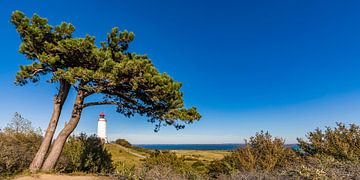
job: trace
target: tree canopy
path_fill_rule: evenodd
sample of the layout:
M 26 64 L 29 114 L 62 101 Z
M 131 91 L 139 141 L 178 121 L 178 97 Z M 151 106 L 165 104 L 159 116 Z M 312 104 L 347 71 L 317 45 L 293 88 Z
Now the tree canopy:
M 107 40 L 102 42 L 97 46 L 95 42 L 95 37 L 88 35 L 82 38 L 74 38 L 73 34 L 75 27 L 71 24 L 64 22 L 56 26 L 52 26 L 48 24 L 48 20 L 35 14 L 32 18 L 28 18 L 21 11 L 15 11 L 12 16 L 11 21 L 20 35 L 22 42 L 19 51 L 33 62 L 29 65 L 21 66 L 16 78 L 16 84 L 21 85 L 38 81 L 42 75 L 50 75 L 48 82 L 55 83 L 60 80 L 64 80 L 70 83 L 74 87 L 76 91 L 83 91 L 85 97 L 95 94 L 98 94 L 102 96 L 101 100 L 93 102 L 84 102 L 80 108 L 96 105 L 111 104 L 117 106 L 117 112 L 121 113 L 128 117 L 138 114 L 146 116 L 151 123 L 157 122 L 155 130 L 157 131 L 162 125 L 172 125 L 178 128 L 183 128 L 185 124 L 179 122 L 191 123 L 201 118 L 195 107 L 189 108 L 184 108 L 183 94 L 180 90 L 182 84 L 172 79 L 168 74 L 159 72 L 152 63 L 147 55 L 138 54 L 129 51 L 129 46 L 135 37 L 134 33 L 126 30 L 120 32 L 118 28 L 114 28 L 108 33 Z

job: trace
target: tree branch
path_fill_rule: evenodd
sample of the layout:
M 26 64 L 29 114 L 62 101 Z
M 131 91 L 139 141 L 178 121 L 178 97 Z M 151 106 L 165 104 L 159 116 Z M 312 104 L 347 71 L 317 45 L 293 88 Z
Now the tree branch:
M 46 69 L 41 68 L 43 69 L 38 69 L 33 72 L 32 72 L 31 76 L 34 76 L 38 73 L 45 70 Z
M 122 104 L 112 101 L 100 101 L 98 102 L 91 102 L 85 103 L 83 104 L 83 108 L 90 106 L 101 105 L 113 105 L 122 106 Z
M 146 111 L 146 108 L 144 107 L 137 107 L 133 106 L 135 107 L 128 106 L 128 105 L 117 102 L 111 101 L 99 101 L 97 102 L 92 102 L 84 103 L 82 106 L 82 108 L 85 108 L 90 106 L 103 105 L 112 105 L 121 106 L 121 107 L 130 109 L 135 110 Z

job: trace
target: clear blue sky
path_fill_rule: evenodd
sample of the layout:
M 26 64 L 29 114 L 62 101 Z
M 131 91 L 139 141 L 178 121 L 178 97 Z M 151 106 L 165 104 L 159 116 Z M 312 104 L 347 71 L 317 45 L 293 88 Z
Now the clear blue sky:
M 182 82 L 186 106 L 196 106 L 203 116 L 202 120 L 179 131 L 171 127 L 162 128 L 158 134 L 153 132 L 154 125 L 149 123 L 142 117 L 126 118 L 115 112 L 115 108 L 110 106 L 101 106 L 89 108 L 85 110 L 76 132 L 96 133 L 98 115 L 102 110 L 107 114 L 108 124 L 108 134 L 110 139 L 127 138 L 133 143 L 242 143 L 244 139 L 261 130 L 268 130 L 275 136 L 284 137 L 288 143 L 293 143 L 297 137 L 303 137 L 305 133 L 317 127 L 334 126 L 336 121 L 360 124 L 360 1 L 316 1 L 312 0 L 270 1 L 266 0 L 240 1 L 233 0 L 213 1 L 203 0 L 155 1 L 114 1 L 81 1 L 3 0 L 0 4 L 0 47 L 1 51 L 0 70 L 0 127 L 5 126 L 15 112 L 19 112 L 25 117 L 33 121 L 34 125 L 46 129 L 52 109 L 52 98 L 56 91 L 56 86 L 42 82 L 17 88 L 13 83 L 19 65 L 29 63 L 17 50 L 20 43 L 18 35 L 9 21 L 12 11 L 21 10 L 29 16 L 36 13 L 49 19 L 50 24 L 58 24 L 62 21 L 70 22 L 75 25 L 77 38 L 88 34 L 96 36 L 98 42 L 105 39 L 107 33 L 115 26 L 135 32 L 136 38 L 130 50 L 148 54 L 160 71 L 169 73 L 175 79 Z M 59 127 L 68 119 L 75 92 L 71 92 L 63 113 Z

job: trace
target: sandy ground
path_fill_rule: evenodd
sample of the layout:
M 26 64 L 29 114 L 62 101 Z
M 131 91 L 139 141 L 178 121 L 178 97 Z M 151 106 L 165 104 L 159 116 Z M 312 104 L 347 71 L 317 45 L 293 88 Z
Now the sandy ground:
M 79 176 L 73 175 L 75 176 L 61 175 L 55 175 L 47 174 L 43 174 L 41 175 L 37 175 L 25 176 L 13 178 L 16 180 L 111 180 L 111 178 L 110 177 L 100 176 Z

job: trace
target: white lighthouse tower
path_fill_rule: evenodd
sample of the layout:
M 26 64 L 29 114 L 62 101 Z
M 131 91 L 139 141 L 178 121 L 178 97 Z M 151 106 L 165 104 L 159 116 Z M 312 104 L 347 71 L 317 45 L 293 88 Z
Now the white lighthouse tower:
M 107 122 L 105 118 L 105 114 L 103 112 L 98 116 L 100 116 L 98 120 L 98 125 L 97 134 L 99 138 L 101 138 L 105 143 L 109 142 L 107 141 L 106 130 L 106 124 Z

